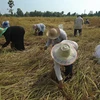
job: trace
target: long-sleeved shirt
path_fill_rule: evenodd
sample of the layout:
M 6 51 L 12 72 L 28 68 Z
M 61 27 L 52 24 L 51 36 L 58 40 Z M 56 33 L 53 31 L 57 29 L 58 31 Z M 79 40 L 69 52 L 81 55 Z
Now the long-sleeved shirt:
M 43 23 L 38 23 L 40 24 L 36 24 L 37 27 L 40 33 L 40 31 L 44 32 L 46 27 Z
M 52 45 L 53 46 L 58 43 L 59 43 L 64 40 L 67 40 L 67 36 L 66 32 L 62 29 L 60 29 L 60 36 L 56 39 L 48 39 L 46 45 L 48 48 L 51 43 Z M 57 77 L 57 78 L 59 81 L 63 79 L 61 74 L 60 65 L 61 64 L 59 64 L 54 61 L 54 67 L 55 73 Z
M 61 73 L 61 71 L 60 68 L 62 66 L 55 61 L 54 62 L 54 68 L 56 76 L 59 81 L 63 79 Z M 73 47 L 77 50 L 78 50 L 78 46 L 76 49 L 74 46 L 73 44 Z M 66 67 L 68 67 L 67 65 Z M 70 40 L 69 39 L 69 41 L 70 41 Z M 78 44 L 77 43 L 77 45 L 78 45 Z
M 100 59 L 100 45 L 97 45 L 95 49 L 94 56 L 98 59 Z
M 62 76 L 60 68 L 60 64 L 58 64 L 58 63 L 54 61 L 54 68 L 56 76 L 58 80 L 59 81 L 63 79 Z
M 74 22 L 74 29 L 82 29 L 82 24 L 83 26 L 84 21 L 82 17 L 77 17 L 75 21 Z
M 66 32 L 62 29 L 60 29 L 60 36 L 58 38 L 54 39 L 48 39 L 46 45 L 48 48 L 50 45 L 51 43 L 52 45 L 53 46 L 58 43 L 59 43 L 64 40 L 67 40 L 67 36 Z

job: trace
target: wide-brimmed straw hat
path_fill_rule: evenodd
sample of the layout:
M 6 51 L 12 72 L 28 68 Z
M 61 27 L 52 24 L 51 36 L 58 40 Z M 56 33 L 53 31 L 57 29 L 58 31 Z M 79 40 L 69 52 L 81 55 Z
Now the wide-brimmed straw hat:
M 60 32 L 59 28 L 52 28 L 45 34 L 49 37 L 47 38 L 54 39 L 55 39 L 59 37 L 60 33 Z
M 79 47 L 77 43 L 75 41 L 69 40 L 63 40 L 62 43 L 66 43 L 73 46 L 76 50 L 78 50 L 78 46 Z
M 98 45 L 95 47 L 95 51 L 100 50 L 100 45 Z
M 0 38 L 2 36 L 7 29 L 8 28 L 1 28 L 0 26 Z
M 52 58 L 59 64 L 62 65 L 66 65 L 66 66 L 71 64 L 74 63 L 77 58 L 77 52 L 73 46 L 66 43 L 59 43 L 57 44 L 52 48 L 51 53 Z

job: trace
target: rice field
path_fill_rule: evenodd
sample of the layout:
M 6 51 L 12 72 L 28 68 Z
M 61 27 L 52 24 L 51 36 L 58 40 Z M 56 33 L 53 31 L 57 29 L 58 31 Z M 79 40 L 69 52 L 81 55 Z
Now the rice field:
M 0 23 L 2 23 L 2 21 L 9 20 L 11 26 L 16 25 L 22 26 L 24 27 L 26 32 L 25 35 L 25 41 L 24 41 L 26 50 L 22 51 L 13 51 L 10 49 L 10 45 L 3 49 L 4 50 L 0 49 L 0 100 L 100 100 L 100 65 L 99 65 L 92 59 L 91 58 L 94 51 L 95 46 L 99 44 L 100 42 L 100 18 L 98 17 L 87 17 L 90 21 L 90 25 L 83 25 L 83 29 L 82 36 L 73 37 L 73 33 L 74 29 L 73 30 L 74 21 L 75 17 L 65 17 L 59 18 L 53 17 L 55 18 L 49 17 L 0 17 Z M 68 36 L 68 39 L 73 40 L 77 42 L 79 46 L 78 53 L 78 58 L 76 62 L 74 63 L 73 72 L 73 76 L 71 80 L 64 83 L 64 90 L 59 90 L 58 85 L 55 81 L 51 80 L 51 75 L 53 67 L 53 61 L 50 54 L 51 47 L 49 47 L 45 52 L 44 49 L 43 49 L 47 40 L 47 38 L 45 34 L 49 28 L 54 27 L 58 27 L 59 24 L 63 24 L 65 30 Z M 46 25 L 46 30 L 44 34 L 44 36 L 35 36 L 33 35 L 34 31 L 32 28 L 32 24 L 43 23 Z M 0 39 L 0 45 L 4 43 L 5 41 L 3 35 Z M 85 21 L 86 17 L 85 18 L 83 17 Z

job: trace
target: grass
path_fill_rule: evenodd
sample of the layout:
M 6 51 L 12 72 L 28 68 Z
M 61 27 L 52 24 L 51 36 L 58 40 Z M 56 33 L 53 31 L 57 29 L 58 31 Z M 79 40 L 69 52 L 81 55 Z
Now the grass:
M 26 50 L 24 51 L 12 51 L 9 46 L 2 50 L 0 50 L 0 100 L 96 100 L 100 100 L 100 65 L 99 65 L 92 60 L 90 60 L 91 57 L 94 50 L 95 46 L 99 44 L 100 38 L 100 30 L 99 25 L 100 21 L 98 17 L 92 18 L 94 17 L 89 18 L 91 24 L 88 26 L 83 25 L 83 32 L 81 37 L 73 37 L 73 24 L 74 18 L 67 18 L 69 17 L 63 18 L 56 18 L 30 17 L 24 17 L 20 18 L 12 17 L 1 17 L 0 23 L 5 20 L 9 20 L 11 26 L 12 25 L 20 25 L 24 27 L 26 32 L 25 37 L 25 46 Z M 43 48 L 45 45 L 47 38 L 45 35 L 46 31 L 51 27 L 54 27 L 60 25 L 58 24 L 62 24 L 64 25 L 64 29 L 68 35 L 68 39 L 76 41 L 79 45 L 78 54 L 78 58 L 76 62 L 74 63 L 74 67 L 73 72 L 74 74 L 71 80 L 65 83 L 65 89 L 63 90 L 59 90 L 56 83 L 50 79 L 51 73 L 52 68 L 53 70 L 53 63 L 52 59 L 50 55 L 50 51 L 51 47 L 47 49 L 49 50 L 44 51 Z M 34 36 L 33 33 L 32 25 L 41 22 L 42 22 L 47 26 L 44 36 Z M 5 42 L 5 40 L 3 36 L 0 40 L 1 44 Z M 63 95 L 65 93 L 67 97 L 66 99 L 65 99 Z

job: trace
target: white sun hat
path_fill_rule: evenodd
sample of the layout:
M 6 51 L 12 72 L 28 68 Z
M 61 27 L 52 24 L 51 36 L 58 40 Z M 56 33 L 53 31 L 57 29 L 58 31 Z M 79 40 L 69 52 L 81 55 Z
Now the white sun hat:
M 54 39 L 55 39 L 59 37 L 60 33 L 60 32 L 59 28 L 52 28 L 45 34 L 49 37 L 47 38 Z
M 75 41 L 69 40 L 63 40 L 62 43 L 68 43 L 68 44 L 73 46 L 76 50 L 78 50 L 78 46 L 79 47 L 77 43 Z
M 62 65 L 69 65 L 75 62 L 77 58 L 77 52 L 73 46 L 68 44 L 69 43 L 59 43 L 57 44 L 52 48 L 51 53 L 52 58 L 59 64 Z
M 99 49 L 100 51 L 100 45 L 98 45 L 95 47 L 95 51 L 97 51 Z

